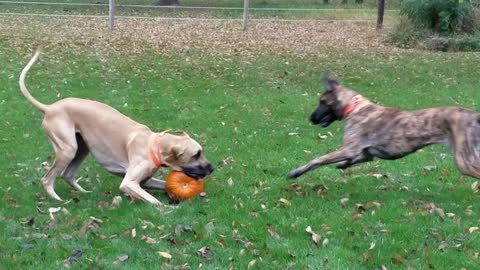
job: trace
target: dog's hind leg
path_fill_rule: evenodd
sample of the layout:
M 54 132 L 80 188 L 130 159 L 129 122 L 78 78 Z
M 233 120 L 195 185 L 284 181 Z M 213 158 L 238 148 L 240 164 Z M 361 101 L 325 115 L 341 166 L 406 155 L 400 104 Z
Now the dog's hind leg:
M 351 163 L 351 160 L 354 160 L 357 156 L 361 155 L 361 151 L 355 151 L 354 148 L 344 146 L 340 149 L 336 151 L 320 157 L 314 159 L 305 165 L 289 172 L 287 176 L 289 178 L 296 178 L 304 174 L 321 166 L 335 163 L 346 164 Z
M 74 159 L 77 148 L 77 144 L 75 138 L 75 132 L 74 127 L 66 124 L 70 122 L 62 119 L 47 119 L 47 116 L 43 122 L 43 127 L 55 152 L 55 159 L 51 167 L 42 179 L 42 185 L 44 189 L 51 198 L 62 201 L 60 197 L 56 193 L 54 189 L 55 180 L 67 167 L 70 162 Z
M 461 132 L 457 132 L 454 138 L 453 151 L 456 165 L 463 174 L 474 177 L 480 179 L 480 138 L 475 131 L 480 131 L 480 129 L 476 129 L 478 130 L 473 130 L 470 134 Z
M 161 190 L 165 189 L 165 182 L 166 181 L 155 178 L 152 177 L 152 178 L 146 180 L 141 183 L 140 186 L 145 189 L 157 190 Z
M 83 193 L 90 192 L 84 189 L 76 182 L 75 178 L 75 174 L 77 170 L 81 164 L 88 154 L 89 150 L 83 139 L 79 133 L 76 134 L 77 150 L 75 156 L 72 161 L 68 164 L 67 168 L 63 171 L 62 176 L 71 187 L 78 191 Z

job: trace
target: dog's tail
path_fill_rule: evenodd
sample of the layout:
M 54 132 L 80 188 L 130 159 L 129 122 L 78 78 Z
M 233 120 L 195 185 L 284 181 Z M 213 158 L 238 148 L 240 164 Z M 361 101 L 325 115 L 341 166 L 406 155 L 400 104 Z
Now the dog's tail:
M 25 85 L 25 79 L 28 72 L 38 58 L 41 52 L 41 48 L 38 48 L 33 56 L 29 62 L 22 71 L 19 80 L 20 89 L 24 96 L 36 107 L 44 113 L 47 109 L 47 105 L 44 104 L 40 102 L 33 97 L 28 90 Z

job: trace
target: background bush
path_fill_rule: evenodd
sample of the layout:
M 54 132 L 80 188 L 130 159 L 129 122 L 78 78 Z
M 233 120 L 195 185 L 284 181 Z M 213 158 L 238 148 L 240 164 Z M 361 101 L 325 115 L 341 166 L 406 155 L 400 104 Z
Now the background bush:
M 478 0 L 404 0 L 401 4 L 401 13 L 403 17 L 395 28 L 391 36 L 392 41 L 407 47 L 420 45 L 433 50 L 480 51 L 480 9 Z

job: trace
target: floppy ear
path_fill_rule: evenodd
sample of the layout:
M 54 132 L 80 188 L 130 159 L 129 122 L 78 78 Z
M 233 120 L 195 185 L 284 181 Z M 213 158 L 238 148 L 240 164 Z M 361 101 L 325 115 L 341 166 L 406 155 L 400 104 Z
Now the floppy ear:
M 180 134 L 181 136 L 185 136 L 189 138 L 190 138 L 190 137 L 187 132 L 183 131 L 182 130 Z
M 171 148 L 166 151 L 167 152 L 163 154 L 163 158 L 166 162 L 167 163 L 171 165 L 177 165 L 181 155 L 184 153 L 185 149 L 185 148 L 180 145 L 173 145 Z
M 323 75 L 322 80 L 325 86 L 326 92 L 333 91 L 338 87 L 339 83 L 333 75 L 326 73 L 327 74 Z

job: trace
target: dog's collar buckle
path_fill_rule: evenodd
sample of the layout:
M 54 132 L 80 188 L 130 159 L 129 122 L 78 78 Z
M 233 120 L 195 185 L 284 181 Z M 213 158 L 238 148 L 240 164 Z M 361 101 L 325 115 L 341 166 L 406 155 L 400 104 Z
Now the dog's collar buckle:
M 150 158 L 156 167 L 159 168 L 161 167 L 162 163 L 160 155 L 160 143 L 157 142 L 158 138 L 156 135 L 157 134 L 153 134 L 150 140 L 150 142 L 148 148 Z M 155 150 L 156 148 L 156 154 L 155 152 L 154 148 Z
M 361 101 L 362 96 L 360 95 L 356 95 L 354 96 L 353 96 L 348 104 L 343 110 L 343 117 L 347 117 L 355 108 L 357 104 Z

